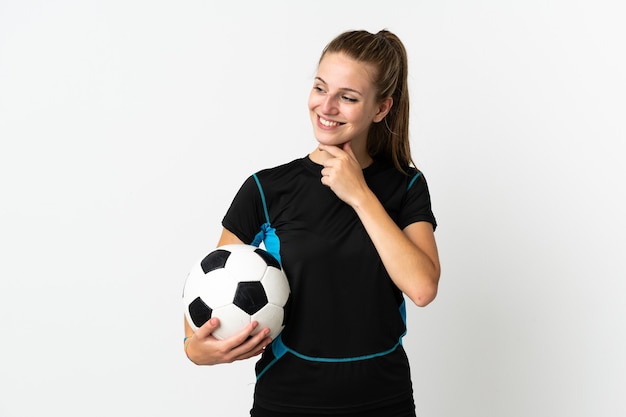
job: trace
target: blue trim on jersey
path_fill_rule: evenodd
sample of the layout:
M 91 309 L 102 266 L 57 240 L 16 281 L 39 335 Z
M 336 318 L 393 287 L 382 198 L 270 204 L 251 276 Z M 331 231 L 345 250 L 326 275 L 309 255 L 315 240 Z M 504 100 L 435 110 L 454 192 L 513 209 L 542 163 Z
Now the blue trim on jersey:
M 271 367 L 287 353 L 287 348 L 282 342 L 280 334 L 276 339 L 273 340 L 271 345 L 272 349 L 272 353 L 274 354 L 274 359 L 257 375 L 256 380 L 259 380 L 264 373 L 268 371 Z M 281 340 L 280 344 L 277 343 L 278 340 Z
M 417 172 L 417 173 L 411 180 L 408 186 L 407 187 L 407 191 L 412 187 L 416 180 L 420 177 L 422 173 L 421 172 Z
M 314 357 L 302 354 L 284 345 L 284 344 L 280 335 L 273 341 L 273 350 L 276 343 L 276 351 L 283 355 L 288 352 L 301 359 L 309 361 L 331 363 L 342 363 L 358 361 L 370 359 L 386 355 L 396 350 L 402 343 L 401 338 L 399 340 L 393 347 L 385 351 L 371 354 L 353 357 L 339 358 Z
M 277 235 L 275 228 L 271 227 L 267 205 L 263 189 L 256 174 L 252 174 L 259 190 L 263 206 L 266 221 L 267 222 L 261 225 L 261 229 L 250 244 L 257 247 L 263 242 L 266 250 L 268 252 L 282 265 L 280 254 L 280 240 Z
M 302 354 L 286 346 L 282 339 L 282 335 L 278 335 L 273 341 L 271 345 L 272 351 L 274 358 L 257 376 L 257 380 L 288 352 L 301 359 L 309 361 L 329 363 L 344 363 L 372 359 L 390 354 L 402 345 L 402 339 L 407 334 L 406 326 L 407 322 L 406 303 L 404 299 L 399 307 L 400 315 L 405 326 L 405 330 L 400 336 L 397 343 L 391 348 L 382 352 L 359 356 L 342 358 L 337 358 L 315 357 Z M 252 174 L 260 193 L 266 222 L 261 225 L 261 229 L 250 244 L 258 247 L 262 241 L 267 251 L 275 257 L 282 266 L 280 255 L 280 240 L 277 235 L 275 228 L 271 227 L 267 205 L 264 192 L 257 175 Z M 411 180 L 407 188 L 410 189 L 422 172 L 418 172 Z
M 270 221 L 267 206 L 264 193 L 262 187 L 258 178 L 256 174 L 253 174 L 253 177 L 256 183 L 259 190 L 263 205 L 266 221 L 269 225 Z
M 254 239 L 250 244 L 254 246 L 259 247 L 260 243 L 263 242 L 265 246 L 266 251 L 269 253 L 282 265 L 280 254 L 280 241 L 276 233 L 275 228 L 271 227 L 269 223 L 265 223 L 261 226 L 261 230 L 257 234 Z
M 392 348 L 381 352 L 360 356 L 341 358 L 335 358 L 315 357 L 302 354 L 286 346 L 282 340 L 282 336 L 280 333 L 272 342 L 271 347 L 274 358 L 257 376 L 257 380 L 275 364 L 279 360 L 287 353 L 289 353 L 301 359 L 314 362 L 333 363 L 344 363 L 371 359 L 387 355 L 395 351 L 398 347 L 402 345 L 402 340 L 408 331 L 404 330 L 398 341 Z M 406 303 L 404 299 L 399 308 L 400 313 L 403 321 L 406 327 Z

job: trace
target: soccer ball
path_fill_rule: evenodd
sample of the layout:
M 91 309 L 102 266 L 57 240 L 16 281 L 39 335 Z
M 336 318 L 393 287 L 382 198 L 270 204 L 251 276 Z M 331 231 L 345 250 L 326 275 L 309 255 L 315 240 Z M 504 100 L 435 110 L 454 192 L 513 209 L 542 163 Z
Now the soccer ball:
M 286 309 L 290 296 L 290 288 L 287 278 L 278 261 L 265 250 L 251 245 L 241 244 L 232 244 L 218 247 L 193 266 L 186 278 L 183 291 L 183 298 L 186 320 L 194 332 L 212 317 L 219 317 L 220 325 L 212 334 L 217 338 L 223 340 L 238 333 L 254 319 L 259 323 L 253 334 L 266 327 L 270 329 L 270 337 L 275 338 L 284 328 L 286 316 Z

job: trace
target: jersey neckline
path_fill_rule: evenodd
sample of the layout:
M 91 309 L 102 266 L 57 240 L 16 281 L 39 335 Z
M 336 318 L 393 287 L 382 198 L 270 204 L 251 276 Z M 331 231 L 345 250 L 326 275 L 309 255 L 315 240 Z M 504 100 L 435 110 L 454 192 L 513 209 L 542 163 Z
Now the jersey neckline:
M 311 172 L 317 174 L 321 179 L 321 170 L 323 169 L 323 165 L 317 163 L 312 160 L 308 154 L 301 159 L 304 166 Z M 370 165 L 362 169 L 364 175 L 367 176 L 373 175 L 381 170 L 381 166 L 380 162 L 374 159 Z

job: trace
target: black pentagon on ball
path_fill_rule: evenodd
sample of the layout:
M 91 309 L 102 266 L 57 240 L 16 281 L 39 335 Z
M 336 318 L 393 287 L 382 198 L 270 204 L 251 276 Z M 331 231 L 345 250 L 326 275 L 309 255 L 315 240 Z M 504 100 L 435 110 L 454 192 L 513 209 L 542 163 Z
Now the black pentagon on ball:
M 260 281 L 243 281 L 238 283 L 233 302 L 232 303 L 248 314 L 251 315 L 255 313 L 265 306 L 269 302 L 262 284 Z
M 212 314 L 212 310 L 199 296 L 188 305 L 189 310 L 189 314 L 193 322 L 196 327 L 200 327 L 204 324 L 211 318 Z
M 210 253 L 202 260 L 200 264 L 202 269 L 205 274 L 217 269 L 224 268 L 225 264 L 231 253 L 231 252 L 221 249 L 217 249 Z
M 278 269 L 281 269 L 280 263 L 277 260 L 277 259 L 268 252 L 262 249 L 256 249 L 255 252 L 256 253 L 265 261 L 268 266 L 270 266 L 274 267 Z

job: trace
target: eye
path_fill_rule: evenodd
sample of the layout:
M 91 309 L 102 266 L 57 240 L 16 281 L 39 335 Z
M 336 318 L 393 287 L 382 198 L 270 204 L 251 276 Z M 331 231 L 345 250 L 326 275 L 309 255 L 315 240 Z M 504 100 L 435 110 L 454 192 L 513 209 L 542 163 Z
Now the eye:
M 343 95 L 345 96 L 341 96 L 342 100 L 343 100 L 349 103 L 356 103 L 358 100 L 354 98 L 347 96 Z
M 318 85 L 314 85 L 313 88 L 313 90 L 319 93 L 324 93 L 325 91 L 322 87 Z

